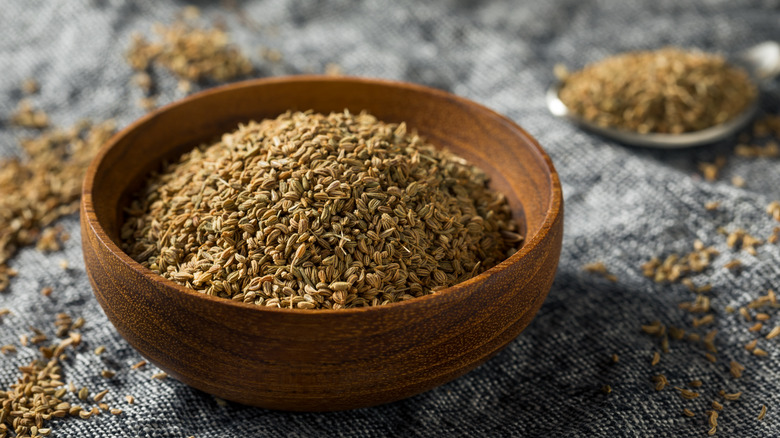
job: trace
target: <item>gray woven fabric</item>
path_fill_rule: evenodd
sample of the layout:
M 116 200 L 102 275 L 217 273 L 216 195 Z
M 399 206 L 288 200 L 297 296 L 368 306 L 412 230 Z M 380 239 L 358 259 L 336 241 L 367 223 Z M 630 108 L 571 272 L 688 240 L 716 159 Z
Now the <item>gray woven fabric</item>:
M 565 236 L 558 274 L 548 299 L 531 325 L 501 353 L 466 376 L 410 399 L 370 409 L 320 414 L 276 412 L 232 404 L 220 406 L 212 397 L 172 380 L 150 380 L 155 367 L 130 372 L 129 366 L 142 358 L 114 330 L 95 301 L 83 267 L 77 216 L 60 221 L 73 236 L 62 252 L 46 255 L 26 248 L 11 263 L 20 273 L 0 299 L 0 306 L 14 311 L 0 322 L 0 344 L 15 343 L 29 325 L 50 329 L 56 311 L 85 317 L 84 344 L 65 365 L 66 379 L 95 388 L 111 388 L 107 401 L 124 409 L 124 415 L 53 421 L 56 437 L 401 436 L 703 436 L 709 428 L 703 414 L 719 389 L 744 392 L 740 401 L 728 402 L 719 419 L 719 436 L 761 437 L 780 436 L 780 350 L 778 340 L 761 342 L 770 357 L 754 357 L 741 346 L 755 337 L 739 317 L 722 312 L 725 305 L 741 306 L 771 288 L 780 289 L 780 245 L 761 245 L 757 257 L 728 249 L 718 226 L 741 227 L 764 239 L 777 224 L 763 210 L 771 199 L 780 199 L 780 161 L 731 157 L 717 182 L 702 181 L 695 163 L 732 150 L 734 141 L 711 148 L 662 152 L 626 147 L 586 133 L 548 114 L 542 92 L 552 80 L 552 66 L 560 61 L 574 68 L 619 51 L 677 45 L 731 53 L 767 39 L 780 40 L 780 4 L 777 0 L 682 2 L 673 0 L 504 2 L 500 1 L 370 2 L 280 1 L 240 2 L 241 14 L 203 1 L 204 21 L 223 20 L 235 42 L 252 58 L 261 76 L 323 71 L 328 62 L 340 64 L 346 74 L 404 80 L 445 89 L 483 104 L 517 121 L 547 149 L 560 173 L 566 204 Z M 142 93 L 130 83 L 132 72 L 122 57 L 133 31 L 149 34 L 153 21 L 170 22 L 184 3 L 116 0 L 45 1 L 3 0 L 0 13 L 0 120 L 7 121 L 21 95 L 19 86 L 26 77 L 37 77 L 43 88 L 33 101 L 48 112 L 56 125 L 67 126 L 84 117 L 100 120 L 115 116 L 121 128 L 144 113 L 135 103 Z M 638 325 L 658 318 L 670 325 L 689 326 L 692 316 L 677 306 L 693 296 L 684 286 L 657 285 L 642 276 L 639 265 L 655 255 L 689 251 L 696 237 L 722 251 L 711 270 L 693 280 L 714 284 L 718 363 L 707 362 L 700 348 L 678 341 L 655 368 L 649 363 L 659 341 L 640 332 Z M 706 382 L 699 400 L 685 401 L 674 390 L 654 391 L 649 377 L 662 372 L 677 386 L 697 378 Z M 33 348 L 20 348 L 19 353 L 0 357 L 0 384 L 5 388 L 19 377 L 17 368 L 38 355 Z M 0 156 L 20 154 L 16 139 L 26 131 L 0 124 Z M 182 97 L 172 76 L 157 69 L 162 104 Z M 620 279 L 615 283 L 582 271 L 583 264 L 603 260 Z M 777 80 L 764 91 L 764 108 L 780 112 Z M 284 56 L 279 65 L 264 64 L 258 52 L 260 46 L 278 49 Z M 726 369 L 733 358 L 747 366 L 743 379 L 733 380 Z M 746 266 L 737 274 L 719 267 L 734 257 Z M 97 375 L 104 367 L 120 371 L 109 383 Z M 735 174 L 746 178 L 747 187 L 737 188 L 728 182 Z M 705 201 L 721 200 L 718 211 L 705 211 Z M 764 421 L 755 420 L 762 403 L 770 408 Z M 43 285 L 55 287 L 50 298 L 38 294 Z M 126 393 L 137 397 L 131 407 L 121 400 Z M 682 416 L 684 406 L 697 412 L 695 419 Z M 101 357 L 90 352 L 100 344 L 108 348 Z M 608 396 L 598 390 L 606 383 L 614 389 Z M 618 364 L 609 364 L 613 352 L 621 356 Z M 70 263 L 66 271 L 58 265 L 63 258 Z

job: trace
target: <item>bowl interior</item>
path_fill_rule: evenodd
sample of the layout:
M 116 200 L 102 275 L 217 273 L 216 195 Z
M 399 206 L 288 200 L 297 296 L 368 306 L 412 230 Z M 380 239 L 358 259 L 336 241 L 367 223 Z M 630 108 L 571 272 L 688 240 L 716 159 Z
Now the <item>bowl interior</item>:
M 409 84 L 351 78 L 302 77 L 258 80 L 212 89 L 155 111 L 128 127 L 112 148 L 102 152 L 95 172 L 91 195 L 98 223 L 115 245 L 120 246 L 119 232 L 123 219 L 123 209 L 151 171 L 158 170 L 164 160 L 172 160 L 199 144 L 214 142 L 224 133 L 234 131 L 240 123 L 274 117 L 288 110 L 312 110 L 325 113 L 347 109 L 355 113 L 366 110 L 384 122 L 406 122 L 409 129 L 414 129 L 436 146 L 447 148 L 481 168 L 491 176 L 491 187 L 506 195 L 515 219 L 519 223 L 528 243 L 543 225 L 554 198 L 557 179 L 549 159 L 530 136 L 507 119 L 486 108 L 443 92 Z

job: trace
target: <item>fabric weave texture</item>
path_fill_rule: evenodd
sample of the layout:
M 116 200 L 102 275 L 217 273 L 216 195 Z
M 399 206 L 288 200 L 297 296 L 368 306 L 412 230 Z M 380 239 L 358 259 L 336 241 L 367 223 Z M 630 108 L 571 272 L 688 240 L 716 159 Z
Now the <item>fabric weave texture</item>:
M 723 312 L 725 306 L 741 307 L 771 288 L 780 293 L 780 245 L 763 244 L 754 256 L 728 248 L 717 227 L 740 228 L 765 239 L 779 223 L 765 213 L 766 204 L 780 197 L 780 161 L 776 158 L 743 158 L 732 155 L 736 139 L 701 148 L 663 151 L 625 146 L 591 134 L 549 114 L 543 93 L 553 80 L 553 65 L 561 62 L 573 69 L 618 52 L 675 45 L 731 54 L 765 40 L 780 40 L 780 0 L 715 0 L 683 2 L 671 0 L 503 2 L 460 0 L 425 2 L 267 0 L 239 2 L 200 2 L 203 23 L 223 22 L 234 42 L 254 61 L 258 77 L 323 72 L 328 63 L 337 63 L 345 74 L 408 81 L 443 89 L 480 103 L 518 122 L 548 151 L 560 175 L 565 199 L 565 235 L 558 273 L 547 300 L 530 326 L 494 358 L 465 376 L 416 397 L 382 406 L 336 413 L 287 413 L 216 402 L 213 397 L 173 380 L 150 380 L 157 368 L 128 369 L 142 358 L 111 326 L 94 297 L 83 265 L 77 215 L 58 221 L 73 235 L 61 252 L 46 254 L 23 248 L 10 264 L 20 272 L 0 299 L 0 307 L 13 311 L 0 322 L 0 345 L 15 343 L 30 325 L 49 330 L 58 311 L 85 317 L 84 344 L 64 365 L 67 380 L 95 389 L 110 388 L 105 401 L 124 410 L 119 416 L 105 414 L 86 420 L 71 418 L 52 421 L 53 437 L 362 437 L 366 436 L 659 437 L 704 436 L 709 428 L 704 414 L 720 389 L 744 392 L 740 400 L 723 404 L 717 436 L 780 437 L 780 339 L 759 341 L 770 356 L 756 358 L 741 346 L 756 337 L 738 315 Z M 124 58 L 133 31 L 149 36 L 154 22 L 170 23 L 185 3 L 173 1 L 72 0 L 38 2 L 3 0 L 0 17 L 0 157 L 22 154 L 17 139 L 32 133 L 7 123 L 22 95 L 20 85 L 28 76 L 38 80 L 42 90 L 31 99 L 59 126 L 69 126 L 80 119 L 116 119 L 120 129 L 145 113 L 136 103 L 143 93 L 130 82 L 133 72 Z M 716 323 L 699 331 L 717 328 L 718 362 L 708 362 L 702 348 L 676 340 L 657 366 L 649 364 L 660 341 L 641 332 L 639 325 L 658 319 L 669 325 L 689 328 L 693 315 L 677 307 L 694 296 L 684 285 L 658 285 L 642 275 L 640 265 L 654 256 L 688 252 L 697 238 L 721 251 L 710 269 L 692 279 L 698 284 L 712 282 Z M 39 355 L 30 347 L 0 357 L 0 385 L 5 389 L 21 375 L 17 369 Z M 702 379 L 701 397 L 688 402 L 671 388 L 656 393 L 649 378 L 660 373 L 682 388 L 689 380 Z M 172 74 L 155 67 L 161 105 L 183 97 Z M 720 155 L 729 157 L 717 181 L 705 181 L 696 166 Z M 762 109 L 777 114 L 780 110 L 780 88 L 777 80 L 762 87 Z M 618 279 L 617 283 L 581 270 L 584 264 L 603 261 Z M 278 64 L 262 60 L 260 47 L 276 49 L 284 56 Z M 736 360 L 747 367 L 741 380 L 730 377 L 727 361 Z M 741 259 L 745 267 L 735 272 L 720 268 L 730 259 Z M 111 381 L 99 377 L 104 368 L 119 370 Z M 729 183 L 734 175 L 747 180 L 741 189 Z M 755 419 L 763 403 L 769 410 L 763 422 Z M 707 201 L 721 201 L 715 212 L 703 208 Z M 54 287 L 50 298 L 38 293 L 45 285 Z M 693 419 L 681 415 L 686 406 L 698 413 Z M 91 352 L 100 344 L 108 348 L 100 357 Z M 780 324 L 777 310 L 766 327 Z M 124 403 L 126 393 L 135 396 L 135 405 Z M 619 363 L 610 363 L 611 354 L 619 354 Z M 609 383 L 611 395 L 599 390 Z

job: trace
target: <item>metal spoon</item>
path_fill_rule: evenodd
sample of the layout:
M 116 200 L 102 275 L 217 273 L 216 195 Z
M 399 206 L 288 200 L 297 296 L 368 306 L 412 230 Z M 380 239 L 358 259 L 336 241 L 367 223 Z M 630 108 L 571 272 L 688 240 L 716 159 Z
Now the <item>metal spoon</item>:
M 546 99 L 548 108 L 554 115 L 566 118 L 588 130 L 626 144 L 659 148 L 681 148 L 711 143 L 728 137 L 743 128 L 755 115 L 758 109 L 758 98 L 754 99 L 753 103 L 737 116 L 726 122 L 703 130 L 679 134 L 641 133 L 600 126 L 571 112 L 558 96 L 562 83 L 556 82 L 547 90 Z M 746 69 L 752 78 L 757 87 L 761 82 L 768 81 L 780 74 L 780 44 L 773 41 L 766 41 L 746 50 L 737 55 L 731 62 Z

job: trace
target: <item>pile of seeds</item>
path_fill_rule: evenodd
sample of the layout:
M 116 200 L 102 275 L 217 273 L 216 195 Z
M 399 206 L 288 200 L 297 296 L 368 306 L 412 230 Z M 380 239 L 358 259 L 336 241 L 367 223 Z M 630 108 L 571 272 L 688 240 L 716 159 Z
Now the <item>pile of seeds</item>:
M 39 347 L 42 357 L 32 361 L 29 365 L 19 367 L 22 376 L 6 390 L 0 390 L 0 438 L 5 438 L 10 435 L 18 437 L 38 437 L 50 435 L 52 429 L 46 424 L 54 418 L 71 417 L 86 419 L 106 411 L 119 416 L 123 410 L 111 407 L 102 402 L 109 390 L 100 391 L 91 398 L 96 405 L 88 409 L 75 403 L 88 403 L 89 391 L 86 387 L 77 388 L 71 381 L 67 386 L 63 378 L 62 361 L 67 359 L 67 350 L 79 346 L 82 341 L 81 334 L 75 331 L 83 326 L 84 322 L 82 318 L 72 319 L 69 315 L 60 313 L 55 318 L 56 336 L 60 338 L 58 342 L 52 345 Z M 32 337 L 23 335 L 21 339 L 22 346 L 43 344 L 49 339 L 42 331 L 31 327 L 34 333 Z M 16 353 L 16 348 L 11 345 L 7 352 Z
M 741 112 L 755 100 L 757 93 L 748 76 L 744 71 L 728 64 L 722 56 L 673 48 L 665 48 L 660 50 L 630 52 L 614 56 L 587 66 L 583 70 L 570 74 L 564 70 L 557 72 L 563 82 L 559 96 L 572 112 L 601 126 L 615 128 L 642 133 L 680 133 L 700 130 L 726 122 Z
M 7 287 L 9 280 L 16 273 L 5 264 L 19 247 L 34 243 L 43 235 L 42 249 L 56 248 L 55 236 L 62 234 L 56 230 L 47 231 L 47 227 L 60 217 L 77 211 L 83 175 L 93 156 L 114 131 L 113 120 L 94 125 L 89 122 L 81 122 L 67 130 L 53 129 L 44 131 L 35 137 L 20 140 L 26 156 L 22 159 L 10 158 L 0 160 L 0 291 Z
M 207 294 L 265 306 L 307 309 L 382 305 L 425 295 L 466 280 L 498 263 L 517 250 L 522 240 L 504 196 L 487 188 L 488 175 L 456 156 L 425 143 L 418 135 L 407 133 L 405 124 L 386 124 L 367 114 L 353 115 L 347 112 L 327 115 L 296 112 L 243 126 L 214 145 L 197 148 L 149 179 L 146 187 L 130 205 L 121 233 L 124 250 L 146 267 L 185 286 Z
M 149 74 L 150 66 L 155 63 L 165 67 L 180 79 L 179 88 L 188 93 L 192 82 L 210 80 L 223 82 L 250 74 L 254 70 L 251 62 L 232 44 L 226 32 L 220 28 L 199 27 L 195 22 L 199 15 L 197 8 L 190 7 L 183 10 L 183 18 L 168 26 L 158 23 L 154 26 L 154 31 L 159 37 L 159 41 L 151 42 L 139 34 L 134 35 L 126 57 L 132 68 L 139 72 L 134 79 L 135 83 L 148 93 L 155 87 Z

